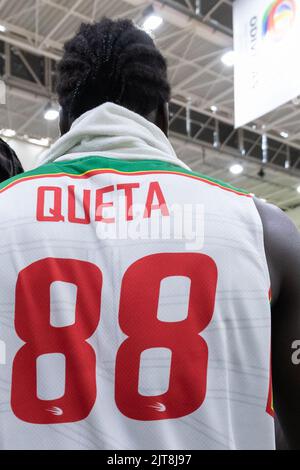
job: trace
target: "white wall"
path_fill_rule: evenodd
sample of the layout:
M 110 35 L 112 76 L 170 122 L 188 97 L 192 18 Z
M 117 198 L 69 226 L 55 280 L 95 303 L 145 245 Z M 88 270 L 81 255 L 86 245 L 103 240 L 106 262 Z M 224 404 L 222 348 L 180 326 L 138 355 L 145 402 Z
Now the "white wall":
M 5 141 L 13 148 L 22 164 L 25 171 L 32 169 L 35 165 L 37 158 L 46 148 L 38 145 L 32 144 L 28 142 L 13 138 L 4 138 Z

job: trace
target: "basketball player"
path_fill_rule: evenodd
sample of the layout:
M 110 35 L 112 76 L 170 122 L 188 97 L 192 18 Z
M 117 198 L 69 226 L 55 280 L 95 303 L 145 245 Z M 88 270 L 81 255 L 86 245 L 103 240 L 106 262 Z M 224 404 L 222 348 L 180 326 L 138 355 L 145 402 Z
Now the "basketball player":
M 23 169 L 21 164 L 16 154 L 8 144 L 0 138 L 0 183 L 18 174 L 23 173 Z
M 300 448 L 299 419 L 300 378 L 298 365 L 292 359 L 294 340 L 300 340 L 300 237 L 294 225 L 279 209 L 255 200 L 245 192 L 191 171 L 177 157 L 168 139 L 168 104 L 170 97 L 166 63 L 150 37 L 127 20 L 114 21 L 105 19 L 93 25 L 82 25 L 77 35 L 66 44 L 58 75 L 58 94 L 61 107 L 61 138 L 42 156 L 39 167 L 0 186 L 0 334 L 2 355 L 0 369 L 0 447 L 8 449 L 275 449 L 272 379 L 274 395 L 274 405 L 290 448 Z M 200 230 L 194 241 L 184 233 L 179 236 L 180 221 L 192 218 Z

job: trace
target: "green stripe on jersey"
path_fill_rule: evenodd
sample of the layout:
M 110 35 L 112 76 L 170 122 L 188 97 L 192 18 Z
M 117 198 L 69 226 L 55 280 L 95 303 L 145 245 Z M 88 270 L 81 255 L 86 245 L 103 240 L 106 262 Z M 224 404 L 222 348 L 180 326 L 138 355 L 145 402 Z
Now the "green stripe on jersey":
M 114 170 L 126 173 L 159 171 L 184 174 L 197 177 L 230 190 L 244 194 L 249 194 L 247 191 L 236 188 L 231 185 L 215 179 L 206 176 L 199 173 L 187 170 L 174 164 L 158 160 L 122 160 L 91 155 L 68 161 L 62 161 L 49 163 L 11 178 L 0 184 L 0 191 L 14 182 L 20 180 L 24 180 L 31 177 L 37 176 L 61 174 L 70 175 L 81 175 L 87 172 L 95 170 L 108 169 Z

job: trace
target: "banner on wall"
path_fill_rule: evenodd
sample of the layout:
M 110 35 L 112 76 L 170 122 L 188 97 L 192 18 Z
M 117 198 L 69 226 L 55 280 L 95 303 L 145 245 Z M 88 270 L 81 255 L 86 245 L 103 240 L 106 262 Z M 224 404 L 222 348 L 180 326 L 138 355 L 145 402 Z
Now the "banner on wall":
M 235 127 L 240 127 L 258 118 L 300 95 L 300 0 L 235 0 L 233 9 L 234 23 L 235 76 Z

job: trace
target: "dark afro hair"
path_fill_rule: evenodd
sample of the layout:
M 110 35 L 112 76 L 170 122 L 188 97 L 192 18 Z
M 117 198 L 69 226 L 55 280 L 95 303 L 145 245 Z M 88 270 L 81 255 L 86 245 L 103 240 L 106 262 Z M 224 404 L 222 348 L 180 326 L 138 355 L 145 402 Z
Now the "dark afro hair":
M 104 17 L 100 22 L 92 24 L 82 24 L 77 34 L 64 45 L 64 55 L 58 66 L 58 79 L 57 90 L 60 104 L 71 120 L 75 119 L 85 112 L 108 101 L 121 105 L 145 117 L 162 104 L 170 100 L 170 88 L 167 77 L 167 63 L 148 34 L 137 27 L 129 20 L 120 20 L 114 21 Z

